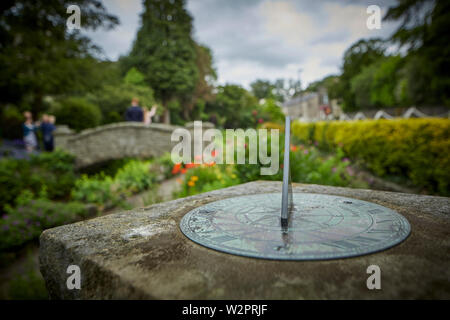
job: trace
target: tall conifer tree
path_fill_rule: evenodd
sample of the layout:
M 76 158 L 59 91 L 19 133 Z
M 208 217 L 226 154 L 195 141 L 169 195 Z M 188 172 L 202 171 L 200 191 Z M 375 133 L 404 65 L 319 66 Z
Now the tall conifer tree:
M 176 99 L 180 101 L 186 100 L 194 91 L 198 77 L 198 70 L 196 64 L 196 54 L 195 43 L 192 38 L 192 18 L 185 8 L 185 0 L 145 0 L 141 26 L 131 52 L 129 56 L 124 59 L 124 65 L 128 68 L 135 67 L 144 74 L 146 83 L 154 90 L 156 98 L 160 100 L 164 107 L 164 123 L 170 123 L 170 101 Z

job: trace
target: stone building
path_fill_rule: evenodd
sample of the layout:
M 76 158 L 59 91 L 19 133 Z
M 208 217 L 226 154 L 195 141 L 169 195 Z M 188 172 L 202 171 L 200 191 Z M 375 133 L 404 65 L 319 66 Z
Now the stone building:
M 322 120 L 339 118 L 341 113 L 341 109 L 336 99 L 330 101 L 327 93 L 324 88 L 320 88 L 317 92 L 307 92 L 284 103 L 282 107 L 283 113 L 289 116 L 293 119 L 296 119 L 307 122 Z

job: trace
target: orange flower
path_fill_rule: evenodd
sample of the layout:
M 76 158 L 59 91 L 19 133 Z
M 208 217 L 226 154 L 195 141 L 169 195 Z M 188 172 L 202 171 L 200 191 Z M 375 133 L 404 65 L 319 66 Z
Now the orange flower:
M 181 173 L 184 174 L 188 171 L 186 170 L 188 169 L 184 168 L 182 170 L 181 168 Z
M 290 150 L 293 152 L 297 151 L 298 147 L 294 145 L 290 145 Z
M 189 187 L 191 187 L 195 186 L 195 182 L 191 180 L 189 181 L 187 182 L 189 183 L 187 183 Z
M 173 174 L 175 174 L 179 172 L 181 168 L 181 163 L 177 163 L 173 166 L 172 173 Z

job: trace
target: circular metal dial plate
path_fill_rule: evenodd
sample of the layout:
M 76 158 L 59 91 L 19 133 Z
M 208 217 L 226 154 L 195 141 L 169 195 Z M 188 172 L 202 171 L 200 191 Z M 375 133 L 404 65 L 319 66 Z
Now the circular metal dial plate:
M 289 228 L 283 229 L 280 224 L 281 193 L 273 193 L 234 197 L 210 203 L 188 212 L 180 222 L 181 231 L 191 240 L 206 247 L 232 254 L 257 258 L 287 260 L 318 260 L 350 257 L 372 253 L 392 247 L 406 239 L 410 232 L 410 226 L 406 218 L 391 209 L 372 203 L 355 199 L 329 195 L 301 193 L 292 193 L 294 206 L 290 219 Z

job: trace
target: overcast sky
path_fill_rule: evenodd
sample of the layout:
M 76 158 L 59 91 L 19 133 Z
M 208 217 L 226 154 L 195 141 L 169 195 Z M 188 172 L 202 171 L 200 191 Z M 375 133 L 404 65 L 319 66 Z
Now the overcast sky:
M 380 30 L 370 30 L 365 26 L 369 15 L 366 11 L 367 7 L 374 4 L 380 6 L 383 16 L 389 6 L 396 1 L 380 0 L 365 1 L 283 0 L 188 0 L 187 8 L 194 19 L 194 38 L 199 42 L 211 48 L 213 53 L 215 66 L 218 72 L 219 84 L 230 83 L 240 84 L 246 87 L 256 79 L 298 78 L 300 69 L 300 76 L 304 87 L 310 82 L 320 79 L 327 75 L 338 73 L 344 51 L 353 43 L 361 38 L 389 36 L 395 28 L 395 24 L 383 22 Z M 111 31 L 99 31 L 89 34 L 96 43 L 101 46 L 109 59 L 116 60 L 120 55 L 128 53 L 140 24 L 140 14 L 143 8 L 141 0 L 103 0 L 107 10 L 119 17 L 122 24 Z

